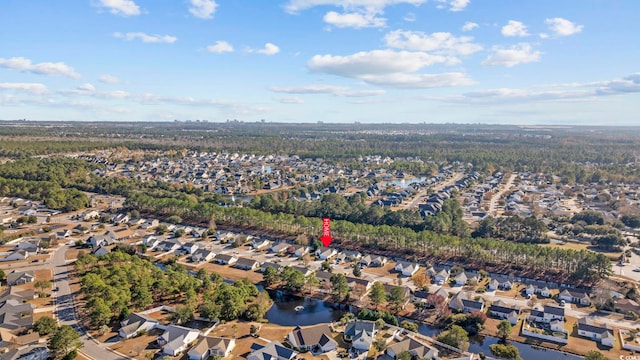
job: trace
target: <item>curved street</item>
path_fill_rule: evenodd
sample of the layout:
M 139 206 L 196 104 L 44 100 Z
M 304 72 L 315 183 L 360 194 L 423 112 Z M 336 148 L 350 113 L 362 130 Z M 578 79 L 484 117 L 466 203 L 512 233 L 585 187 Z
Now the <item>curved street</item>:
M 59 246 L 48 263 L 48 266 L 52 269 L 54 286 L 58 288 L 55 301 L 55 314 L 60 325 L 68 325 L 74 328 L 80 334 L 84 347 L 78 351 L 84 356 L 90 359 L 101 360 L 124 360 L 129 358 L 117 354 L 110 350 L 103 344 L 98 343 L 88 336 L 86 332 L 77 319 L 76 314 L 76 306 L 69 282 L 69 276 L 73 270 L 71 265 L 67 264 L 66 254 L 69 247 L 67 244 Z

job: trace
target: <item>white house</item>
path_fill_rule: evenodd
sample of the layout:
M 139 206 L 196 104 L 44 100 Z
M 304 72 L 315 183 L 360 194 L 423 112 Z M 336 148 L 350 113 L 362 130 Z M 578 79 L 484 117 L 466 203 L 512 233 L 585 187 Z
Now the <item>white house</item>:
M 435 275 L 434 280 L 436 283 L 441 285 L 442 284 L 448 280 L 449 276 L 449 271 L 445 269 L 444 269 L 440 271 Z
M 393 269 L 399 272 L 404 276 L 409 277 L 410 277 L 417 273 L 419 270 L 419 265 L 414 263 L 402 261 L 399 261 Z
M 31 254 L 30 252 L 22 249 L 20 249 L 12 252 L 3 259 L 3 261 L 9 261 L 24 260 L 28 258 Z
M 501 319 L 507 319 L 514 326 L 518 321 L 520 313 L 520 308 L 514 305 L 512 306 L 508 305 L 501 300 L 497 300 L 492 303 L 488 310 L 488 313 L 493 316 L 497 317 Z
M 559 299 L 568 302 L 587 306 L 591 305 L 591 301 L 588 294 L 582 291 L 564 289 L 559 295 Z
M 589 338 L 595 341 L 599 341 L 602 345 L 610 347 L 614 346 L 615 339 L 613 335 L 614 330 L 610 328 L 605 324 L 601 325 L 596 324 L 590 317 L 584 317 L 579 319 L 577 323 L 578 334 L 584 337 Z
M 197 343 L 187 354 L 190 360 L 203 360 L 218 356 L 224 358 L 228 356 L 235 347 L 235 339 L 227 338 L 203 336 Z
M 291 360 L 296 358 L 298 354 L 297 352 L 286 347 L 279 342 L 276 341 L 263 345 L 257 343 L 251 344 L 251 353 L 247 356 L 247 360 L 263 360 L 267 359 L 276 360 Z
M 271 242 L 265 239 L 255 238 L 251 241 L 251 243 L 250 244 L 253 249 L 256 250 L 268 247 L 271 243 Z
M 162 348 L 163 353 L 172 356 L 176 356 L 183 351 L 193 342 L 198 338 L 200 332 L 197 330 L 172 324 L 167 326 L 165 331 L 157 340 L 158 343 Z
M 356 320 L 348 323 L 345 328 L 343 336 L 346 341 L 350 342 L 353 349 L 359 352 L 366 352 L 370 350 L 374 340 L 376 331 L 375 322 L 369 321 Z
M 320 260 L 326 260 L 331 258 L 337 255 L 337 250 L 333 248 L 321 247 L 320 247 L 316 250 L 315 254 L 319 257 Z

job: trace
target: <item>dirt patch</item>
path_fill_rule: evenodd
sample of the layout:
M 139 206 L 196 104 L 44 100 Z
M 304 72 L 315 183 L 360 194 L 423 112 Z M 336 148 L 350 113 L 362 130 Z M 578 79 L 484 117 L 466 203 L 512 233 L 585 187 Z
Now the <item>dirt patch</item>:
M 248 278 L 250 280 L 254 283 L 260 283 L 263 279 L 262 274 L 254 271 L 247 271 L 239 269 L 234 268 L 227 265 L 222 265 L 210 263 L 207 263 L 197 268 L 203 268 L 210 272 L 214 272 L 220 275 L 224 278 L 236 281 L 244 278 Z M 194 268 L 196 266 L 190 266 Z
M 398 278 L 399 273 L 393 271 L 395 264 L 390 262 L 386 264 L 382 267 L 367 267 L 362 270 L 363 273 L 387 277 L 391 279 L 395 279 Z
M 110 346 L 111 349 L 117 351 L 122 354 L 137 359 L 146 359 L 146 353 L 156 353 L 160 349 L 155 340 L 161 335 L 163 331 L 158 329 L 154 329 L 143 335 L 131 339 L 127 339 L 119 341 Z

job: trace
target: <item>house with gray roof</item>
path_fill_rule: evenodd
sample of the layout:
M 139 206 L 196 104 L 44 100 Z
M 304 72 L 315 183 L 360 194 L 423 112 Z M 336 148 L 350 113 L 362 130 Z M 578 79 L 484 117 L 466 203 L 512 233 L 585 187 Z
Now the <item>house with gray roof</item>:
M 338 345 L 336 341 L 333 339 L 330 328 L 327 324 L 318 324 L 320 325 L 311 326 L 303 328 L 298 326 L 287 335 L 287 342 L 295 349 L 301 351 L 310 351 L 315 354 L 324 353 L 336 349 Z
M 376 329 L 375 322 L 371 321 L 356 320 L 348 323 L 345 328 L 343 336 L 346 341 L 351 343 L 351 348 L 358 352 L 369 352 L 375 338 Z
M 157 340 L 158 343 L 162 348 L 164 354 L 172 356 L 176 356 L 180 353 L 186 350 L 187 347 L 197 339 L 200 333 L 198 330 L 172 324 L 167 326 L 165 331 Z
M 592 318 L 586 317 L 578 319 L 577 325 L 578 335 L 600 342 L 603 346 L 613 347 L 615 340 L 614 334 L 614 330 L 609 327 L 605 324 L 600 325 L 595 323 Z
M 216 356 L 223 358 L 227 357 L 236 346 L 235 339 L 218 337 L 202 336 L 198 341 L 194 347 L 187 353 L 189 360 L 205 360 Z
M 6 274 L 6 281 L 8 286 L 19 285 L 29 283 L 35 280 L 34 270 L 24 271 L 18 271 L 14 270 Z
M 298 352 L 286 347 L 279 342 L 274 341 L 264 345 L 255 343 L 251 345 L 251 353 L 247 356 L 247 360 L 292 360 L 296 358 L 298 354 Z
M 389 346 L 386 351 L 387 355 L 394 359 L 400 354 L 406 351 L 411 354 L 412 358 L 423 359 L 438 359 L 439 353 L 437 349 L 415 338 L 411 337 L 408 337 L 403 340 L 399 342 Z
M 140 313 L 132 313 L 120 323 L 121 326 L 118 334 L 121 338 L 126 339 L 131 338 L 142 332 L 148 331 L 156 327 L 159 323 L 159 321 L 155 319 Z

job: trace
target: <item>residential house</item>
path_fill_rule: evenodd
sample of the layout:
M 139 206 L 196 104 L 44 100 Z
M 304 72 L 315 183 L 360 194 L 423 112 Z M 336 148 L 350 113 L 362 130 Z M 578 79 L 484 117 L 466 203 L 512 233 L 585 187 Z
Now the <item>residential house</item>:
M 333 339 L 330 328 L 326 323 L 303 328 L 298 326 L 287 335 L 287 341 L 293 348 L 299 351 L 310 351 L 315 354 L 320 353 L 324 353 L 336 349 L 338 345 L 336 341 Z
M 182 245 L 181 243 L 174 239 L 172 240 L 165 240 L 160 242 L 155 248 L 156 251 L 170 253 L 174 252 L 180 249 Z
M 375 322 L 371 321 L 356 320 L 348 323 L 345 328 L 343 336 L 344 340 L 351 343 L 351 348 L 359 352 L 368 352 L 372 346 L 375 336 L 376 329 Z
M 216 254 L 212 251 L 204 249 L 197 249 L 190 257 L 190 261 L 193 262 L 197 263 L 208 262 L 214 258 Z
M 536 309 L 532 309 L 530 313 L 529 320 L 536 322 L 542 322 L 549 323 L 554 320 L 558 320 L 565 321 L 565 310 L 563 307 L 559 307 L 551 305 L 544 305 L 544 310 L 542 311 Z
M 200 333 L 198 330 L 194 329 L 171 324 L 167 326 L 165 331 L 157 340 L 158 343 L 162 348 L 164 354 L 172 356 L 176 356 L 185 350 L 193 342 L 197 339 Z
M 472 299 L 477 295 L 473 293 L 465 291 L 460 291 L 453 296 L 450 301 L 448 305 L 450 309 L 461 312 L 468 313 L 475 311 L 482 311 L 485 305 L 484 301 L 481 297 L 477 300 Z
M 255 343 L 251 345 L 251 353 L 247 356 L 247 360 L 292 360 L 297 358 L 298 352 L 283 346 L 280 342 L 274 341 L 264 345 Z
M 493 279 L 488 283 L 487 287 L 489 291 L 494 291 L 498 289 L 500 284 L 498 280 L 494 279 Z
M 205 336 L 200 338 L 200 339 L 192 349 L 187 353 L 189 360 L 205 360 L 216 356 L 223 358 L 227 357 L 236 346 L 235 339 L 227 338 Z
M 376 255 L 366 255 L 360 259 L 359 263 L 361 267 L 382 267 L 386 264 L 387 260 L 387 258 L 382 256 Z
M 413 337 L 408 337 L 403 340 L 388 347 L 386 351 L 387 355 L 394 359 L 396 359 L 398 355 L 406 351 L 411 354 L 412 358 L 421 359 L 438 359 L 439 353 L 437 349 Z
M 525 291 L 526 295 L 537 295 L 545 297 L 550 297 L 550 294 L 551 290 L 547 287 L 540 287 L 531 284 L 526 287 Z
M 508 305 L 501 300 L 497 300 L 492 303 L 488 310 L 488 313 L 493 316 L 497 317 L 501 319 L 507 319 L 513 325 L 517 324 L 520 314 L 520 307 L 513 305 Z
M 398 261 L 394 269 L 395 270 L 401 273 L 403 276 L 410 277 L 412 276 L 419 271 L 419 267 L 420 268 L 418 264 L 404 261 Z
M 99 246 L 97 249 L 96 247 L 94 251 L 93 249 L 93 254 L 97 257 L 101 257 L 107 255 L 110 251 L 107 247 L 103 246 Z
M 615 339 L 614 334 L 614 330 L 609 327 L 605 324 L 600 325 L 595 323 L 592 318 L 586 317 L 578 319 L 577 325 L 578 333 L 579 335 L 584 337 L 589 338 L 595 341 L 599 341 L 602 345 L 610 347 L 614 346 Z
M 57 240 L 61 240 L 67 238 L 68 238 L 72 235 L 72 231 L 69 229 L 63 229 L 61 230 L 56 232 L 55 235 L 55 236 Z
M 27 239 L 29 240 L 22 241 L 16 245 L 16 250 L 21 250 L 19 249 L 25 250 L 31 253 L 38 253 L 38 252 L 40 248 L 40 239 Z
M 448 270 L 447 269 L 443 269 L 436 274 L 434 278 L 435 283 L 441 285 L 445 283 L 448 279 L 450 274 Z
M 305 277 L 309 275 L 314 272 L 311 269 L 303 267 L 297 266 L 292 266 L 293 269 L 301 272 Z
M 238 260 L 238 259 L 235 255 L 221 254 L 217 254 L 214 259 L 214 262 L 218 264 L 225 265 L 231 265 L 235 264 Z
M 234 267 L 244 270 L 248 271 L 252 271 L 257 269 L 260 268 L 260 264 L 257 260 L 246 258 L 240 257 L 234 265 Z
M 195 253 L 199 248 L 197 244 L 193 242 L 189 242 L 184 244 L 183 244 L 181 248 L 180 247 L 180 252 L 186 255 L 190 255 Z
M 291 245 L 285 242 L 280 242 L 273 245 L 269 248 L 270 252 L 275 253 L 284 253 L 289 247 Z
M 306 254 L 311 250 L 310 247 L 302 245 L 290 245 L 288 249 L 288 251 L 292 256 L 297 257 L 301 257 Z
M 561 291 L 559 295 L 559 299 L 568 302 L 587 306 L 591 305 L 591 301 L 588 294 L 586 292 L 577 290 L 570 290 L 566 289 Z
M 333 248 L 323 247 L 319 247 L 314 254 L 318 256 L 320 260 L 327 260 L 337 255 L 337 250 Z
M 466 284 L 468 279 L 465 273 L 466 272 L 461 272 L 456 276 L 454 278 L 455 284 L 458 286 L 462 286 Z
M 120 329 L 118 333 L 119 336 L 124 339 L 128 339 L 133 337 L 142 332 L 145 332 L 151 330 L 156 327 L 159 323 L 159 321 L 155 319 L 140 313 L 132 313 L 126 318 L 120 322 Z
M 346 276 L 346 278 L 349 288 L 352 290 L 356 289 L 356 287 L 360 287 L 364 289 L 364 293 L 368 292 L 372 286 L 374 282 L 367 279 L 362 278 L 358 278 L 350 276 Z M 362 297 L 365 294 L 361 294 Z
M 86 241 L 86 244 L 91 247 L 95 247 L 111 245 L 115 242 L 115 236 L 113 232 L 107 232 L 103 234 L 94 235 L 90 236 Z
M 7 255 L 2 261 L 11 261 L 26 260 L 26 259 L 33 254 L 26 250 L 21 249 L 12 252 Z
M 439 288 L 439 289 L 434 292 L 434 296 L 435 295 L 443 297 L 443 299 L 447 300 L 449 297 L 449 293 L 447 290 L 442 287 Z
M 264 273 L 265 272 L 267 268 L 271 267 L 275 269 L 278 273 L 281 270 L 282 266 L 278 264 L 270 262 L 265 262 L 261 265 L 260 270 L 260 271 Z
M 19 285 L 29 283 L 35 280 L 34 270 L 24 271 L 19 271 L 13 270 L 6 274 L 6 281 L 8 286 Z
M 45 346 L 36 343 L 26 346 L 22 346 L 10 350 L 6 350 L 2 355 L 2 360 L 47 360 L 51 357 L 48 348 Z M 22 341 L 16 341 L 16 343 L 21 344 L 21 345 L 26 343 Z M 37 333 L 33 333 L 36 337 L 37 342 Z M 5 341 L 0 341 L 0 344 L 4 342 Z M 24 336 L 30 336 L 30 334 Z M 1 344 L 0 347 L 1 350 Z
M 5 329 L 16 335 L 23 333 L 32 328 L 33 324 L 33 315 L 35 307 L 33 304 L 27 303 L 23 303 L 21 299 L 10 296 L 7 300 L 0 302 L 0 330 Z
M 250 242 L 250 246 L 255 250 L 256 250 L 268 247 L 272 243 L 268 240 L 259 238 L 255 238 Z

